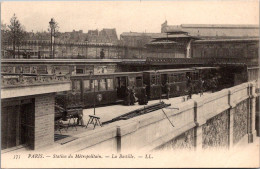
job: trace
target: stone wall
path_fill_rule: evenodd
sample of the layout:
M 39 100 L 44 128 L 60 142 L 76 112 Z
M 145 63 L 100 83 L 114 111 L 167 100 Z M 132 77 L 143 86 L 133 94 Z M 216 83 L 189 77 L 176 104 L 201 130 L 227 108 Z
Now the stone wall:
M 205 149 L 212 147 L 228 147 L 229 135 L 228 123 L 229 119 L 228 114 L 228 109 L 220 114 L 208 120 L 207 121 L 202 127 L 203 134 L 202 137 L 202 147 Z
M 169 150 L 184 149 L 188 149 L 190 150 L 194 149 L 195 144 L 194 135 L 194 130 L 193 128 L 185 132 L 179 136 L 168 142 L 162 145 L 155 149 L 158 150 L 167 150 L 171 149 Z
M 235 144 L 241 140 L 247 133 L 247 125 L 248 117 L 247 100 L 245 100 L 238 104 L 235 108 L 234 114 L 233 133 L 233 143 Z

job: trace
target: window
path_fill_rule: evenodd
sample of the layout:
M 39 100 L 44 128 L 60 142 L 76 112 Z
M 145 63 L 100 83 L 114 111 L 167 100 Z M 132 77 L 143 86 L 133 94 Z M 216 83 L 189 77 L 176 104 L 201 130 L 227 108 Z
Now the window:
M 83 81 L 84 91 L 90 91 L 90 80 L 85 80 Z
M 136 77 L 136 87 L 142 87 L 142 77 Z
M 152 75 L 151 78 L 151 82 L 152 86 L 154 84 L 156 84 L 156 79 L 155 75 Z
M 84 73 L 83 69 L 76 69 L 76 74 L 83 74 Z
M 197 72 L 193 72 L 195 73 L 192 75 L 194 75 L 194 79 L 192 80 L 198 80 L 199 78 L 199 74 Z
M 107 89 L 109 90 L 113 90 L 114 89 L 113 86 L 113 79 L 107 79 Z
M 169 83 L 173 83 L 174 81 L 174 75 L 172 74 L 170 75 L 169 76 Z
M 174 82 L 177 82 L 178 80 L 178 75 L 174 74 L 173 77 L 172 77 Z
M 183 77 L 182 78 L 182 74 L 177 74 L 175 75 L 176 81 L 177 82 L 181 82 Z
M 126 85 L 126 78 L 124 77 L 120 77 L 120 87 L 125 87 Z
M 129 84 L 127 85 L 131 86 L 135 86 L 135 78 L 133 77 L 129 77 Z
M 75 80 L 73 84 L 74 84 L 73 87 L 74 90 L 76 91 L 80 91 L 80 81 L 79 80 Z
M 157 75 L 156 80 L 156 84 L 160 84 L 160 75 Z
M 100 85 L 99 88 L 100 91 L 105 91 L 106 89 L 106 79 L 101 79 L 99 82 Z
M 185 74 L 180 74 L 180 81 L 185 81 Z
M 98 91 L 98 80 L 92 80 L 91 83 L 91 91 L 94 91 L 94 83 L 95 85 L 95 91 Z

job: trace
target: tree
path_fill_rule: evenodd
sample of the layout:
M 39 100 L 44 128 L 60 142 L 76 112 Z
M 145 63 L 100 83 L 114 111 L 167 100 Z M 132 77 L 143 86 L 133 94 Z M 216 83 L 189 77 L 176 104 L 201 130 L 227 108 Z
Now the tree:
M 5 44 L 7 40 L 7 25 L 5 24 L 1 21 L 1 48 L 3 52 L 5 49 Z M 3 57 L 6 55 L 2 54 L 2 58 Z
M 23 27 L 18 19 L 15 14 L 14 14 L 12 18 L 10 20 L 10 25 L 8 25 L 8 29 L 7 31 L 8 35 L 8 39 L 12 42 L 13 52 L 13 58 L 15 58 L 15 51 L 17 45 L 18 49 L 19 50 L 19 48 L 23 39 L 24 39 L 25 35 L 24 27 Z M 19 51 L 18 52 L 18 57 L 19 55 Z

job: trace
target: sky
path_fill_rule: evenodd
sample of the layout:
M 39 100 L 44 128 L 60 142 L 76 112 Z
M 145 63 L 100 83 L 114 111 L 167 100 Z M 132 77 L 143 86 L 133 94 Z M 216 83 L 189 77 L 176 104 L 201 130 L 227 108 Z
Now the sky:
M 59 23 L 59 32 L 69 32 L 73 30 L 83 30 L 83 32 L 96 29 L 100 30 L 104 28 L 116 28 L 118 34 L 125 32 L 151 32 L 155 33 L 161 31 L 161 25 L 166 19 L 169 25 L 192 24 L 259 24 L 259 1 L 257 0 L 204 0 L 177 0 L 173 1 L 72 1 L 57 1 L 53 2 L 49 1 L 35 1 L 1 2 L 1 22 L 9 24 L 10 18 L 13 16 L 14 12 L 27 31 L 48 31 L 48 24 L 51 18 L 53 18 Z

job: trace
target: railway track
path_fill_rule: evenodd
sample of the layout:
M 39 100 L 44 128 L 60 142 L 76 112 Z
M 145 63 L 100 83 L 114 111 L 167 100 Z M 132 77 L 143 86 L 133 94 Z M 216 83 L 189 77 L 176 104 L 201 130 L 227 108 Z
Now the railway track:
M 147 106 L 145 106 L 142 108 L 137 109 L 124 114 L 114 118 L 113 119 L 102 123 L 104 126 L 104 124 L 108 124 L 116 121 L 123 120 L 127 120 L 134 117 L 149 113 L 166 107 L 171 106 L 171 104 L 166 104 L 163 102 L 159 102 L 161 103 L 157 103 Z

